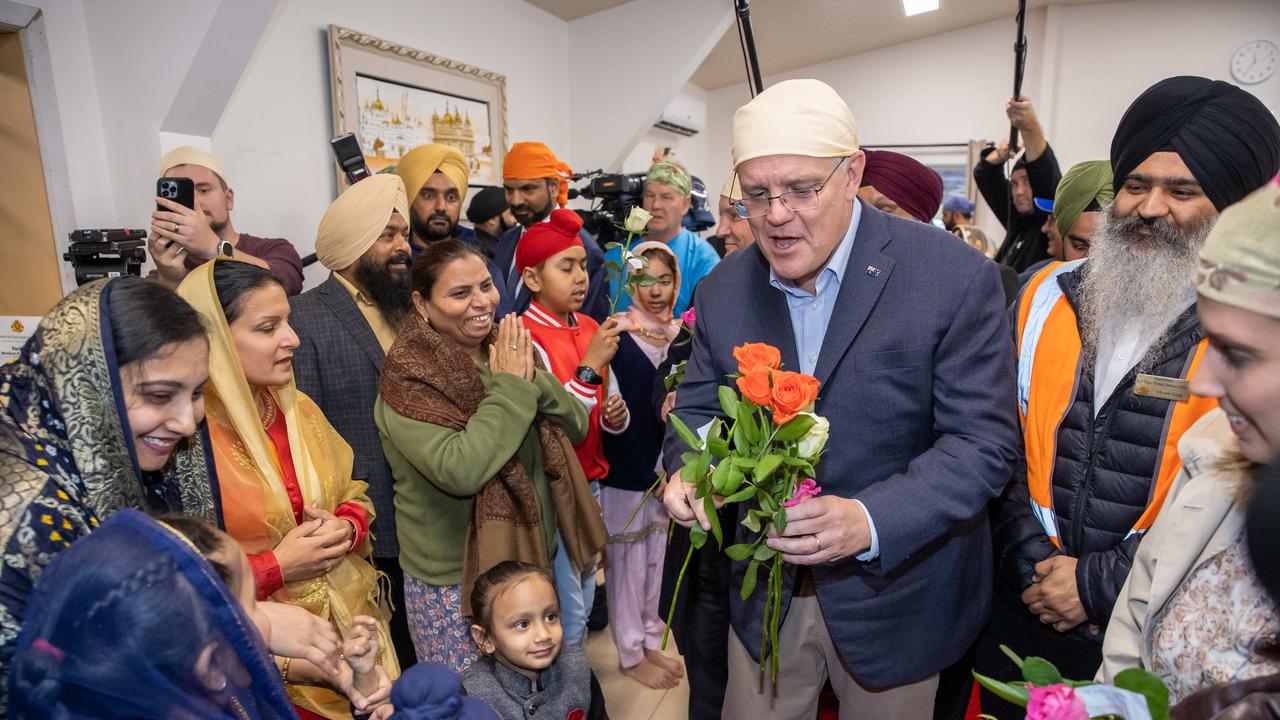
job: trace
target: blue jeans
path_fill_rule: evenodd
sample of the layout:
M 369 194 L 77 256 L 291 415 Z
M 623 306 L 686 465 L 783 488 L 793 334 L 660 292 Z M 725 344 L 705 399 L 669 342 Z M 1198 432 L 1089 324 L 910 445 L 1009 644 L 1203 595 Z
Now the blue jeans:
M 560 536 L 557 550 L 554 560 L 554 571 L 561 612 L 561 623 L 563 631 L 563 642 L 567 645 L 583 645 L 586 635 L 586 623 L 592 609 L 596 585 L 596 563 L 594 559 L 580 573 L 575 570 L 565 548 L 564 537 Z M 590 481 L 589 486 L 598 504 L 600 495 L 600 489 L 598 481 Z

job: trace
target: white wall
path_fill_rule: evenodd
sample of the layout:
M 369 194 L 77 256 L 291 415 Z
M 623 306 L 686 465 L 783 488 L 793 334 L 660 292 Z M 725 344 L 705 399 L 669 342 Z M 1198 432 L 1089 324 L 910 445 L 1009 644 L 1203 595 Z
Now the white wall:
M 1230 81 L 1229 62 L 1236 48 L 1258 38 L 1280 43 L 1280 7 L 1275 0 L 1128 0 L 1121 2 L 1052 7 L 1029 12 L 1027 32 L 1030 45 L 1023 92 L 1037 103 L 1045 130 L 1064 169 L 1079 161 L 1108 157 L 1111 137 L 1122 113 L 1144 88 L 1165 77 L 1187 73 Z M 765 86 L 786 79 L 809 77 L 829 82 L 851 105 L 864 144 L 955 142 L 1006 137 L 1009 128 L 1002 109 L 1012 90 L 1014 28 L 1008 20 L 999 20 L 766 78 Z M 750 99 L 745 83 L 709 93 L 707 155 L 715 188 L 722 183 L 730 162 L 732 112 Z M 1273 112 L 1280 112 L 1280 73 L 1262 84 L 1245 88 L 1257 95 Z

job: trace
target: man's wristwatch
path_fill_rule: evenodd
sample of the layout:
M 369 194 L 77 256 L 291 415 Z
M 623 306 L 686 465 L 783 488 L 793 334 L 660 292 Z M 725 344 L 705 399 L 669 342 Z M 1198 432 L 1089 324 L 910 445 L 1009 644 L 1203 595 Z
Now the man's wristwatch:
M 603 383 L 604 379 L 601 375 L 591 368 L 584 365 L 578 367 L 575 372 L 575 376 L 578 381 L 587 385 L 599 385 Z
M 227 258 L 232 258 L 234 255 L 234 246 L 227 240 L 221 240 L 217 247 L 217 255 Z

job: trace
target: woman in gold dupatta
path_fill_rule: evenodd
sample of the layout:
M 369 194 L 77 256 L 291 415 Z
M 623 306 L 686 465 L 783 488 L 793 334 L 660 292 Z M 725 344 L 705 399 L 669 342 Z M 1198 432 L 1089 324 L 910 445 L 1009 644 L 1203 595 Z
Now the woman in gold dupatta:
M 376 686 L 380 697 L 399 671 L 383 614 L 379 611 L 377 575 L 369 560 L 368 528 L 374 513 L 364 482 L 352 480 L 353 453 L 311 399 L 294 387 L 290 358 L 299 341 L 288 325 L 289 304 L 281 286 L 268 271 L 241 262 L 218 260 L 190 272 L 178 291 L 204 318 L 210 337 L 210 379 L 206 396 L 206 412 L 221 489 L 226 528 L 250 556 L 260 597 L 297 605 L 334 624 L 345 637 L 358 615 L 377 619 L 378 666 L 387 674 Z M 350 718 L 353 681 L 344 668 L 343 677 L 329 678 L 308 663 L 280 663 L 290 696 L 303 718 Z M 357 676 L 354 683 L 366 689 L 368 683 Z

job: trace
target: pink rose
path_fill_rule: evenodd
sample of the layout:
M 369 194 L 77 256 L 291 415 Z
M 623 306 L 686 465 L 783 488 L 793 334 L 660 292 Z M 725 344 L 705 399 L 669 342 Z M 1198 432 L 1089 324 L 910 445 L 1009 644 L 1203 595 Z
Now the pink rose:
M 1031 688 L 1029 701 L 1027 707 L 1026 720 L 1088 720 L 1088 713 L 1084 704 L 1071 687 L 1062 684 L 1050 685 L 1052 686 Z
M 681 314 L 680 318 L 684 325 L 691 330 L 694 328 L 696 320 L 695 308 L 691 307 Z
M 808 478 L 798 483 L 791 499 L 784 502 L 784 507 L 792 507 L 807 499 L 815 496 L 821 492 L 821 488 L 813 478 Z

